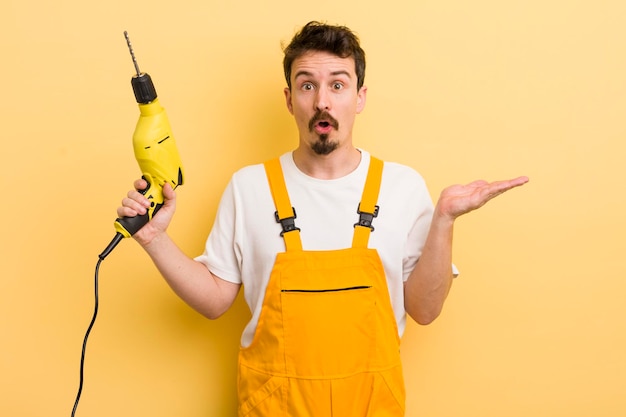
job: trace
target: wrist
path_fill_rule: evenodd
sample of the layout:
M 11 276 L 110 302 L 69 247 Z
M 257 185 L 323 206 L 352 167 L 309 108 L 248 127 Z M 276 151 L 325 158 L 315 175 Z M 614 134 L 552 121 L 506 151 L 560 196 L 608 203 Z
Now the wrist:
M 159 246 L 164 240 L 166 235 L 165 231 L 156 230 L 147 225 L 133 236 L 134 238 L 145 250 L 150 251 L 150 249 Z
M 438 204 L 435 207 L 433 214 L 432 222 L 444 227 L 451 227 L 453 226 L 457 216 L 456 216 L 449 212 L 445 210 Z

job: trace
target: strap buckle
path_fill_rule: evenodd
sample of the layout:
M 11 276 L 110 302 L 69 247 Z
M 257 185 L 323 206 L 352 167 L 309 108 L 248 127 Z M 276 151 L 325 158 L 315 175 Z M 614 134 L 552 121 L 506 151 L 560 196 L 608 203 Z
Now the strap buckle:
M 358 222 L 354 224 L 354 227 L 359 226 L 371 228 L 371 232 L 375 230 L 372 224 L 373 219 L 377 217 L 379 212 L 379 207 L 380 206 L 376 205 L 373 213 L 364 212 L 360 210 L 360 203 L 357 211 L 360 217 Z
M 300 231 L 300 228 L 296 227 L 295 224 L 295 218 L 297 217 L 296 213 L 295 208 L 292 207 L 293 212 L 294 216 L 281 219 L 280 218 L 277 210 L 275 213 L 275 216 L 276 222 L 281 223 L 282 229 L 283 229 L 280 234 L 281 238 L 285 233 L 296 230 Z

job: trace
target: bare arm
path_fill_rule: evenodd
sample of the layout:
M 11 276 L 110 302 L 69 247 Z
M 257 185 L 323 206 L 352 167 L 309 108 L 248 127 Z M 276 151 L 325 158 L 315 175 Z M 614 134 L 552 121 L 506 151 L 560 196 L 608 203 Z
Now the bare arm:
M 405 283 L 404 302 L 407 313 L 416 321 L 421 324 L 428 324 L 438 317 L 451 286 L 453 276 L 451 267 L 452 263 L 452 247 L 454 222 L 460 216 L 481 207 L 495 197 L 511 189 L 522 185 L 529 181 L 527 177 L 519 177 L 515 179 L 488 183 L 484 181 L 478 181 L 465 185 L 454 185 L 443 190 L 435 208 L 431 225 L 421 256 L 416 266 Z
M 240 285 L 223 280 L 213 274 L 202 264 L 186 256 L 167 234 L 167 229 L 175 211 L 176 195 L 170 184 L 165 184 L 164 191 L 165 203 L 152 220 L 148 223 L 133 236 L 148 254 L 169 285 L 180 298 L 201 314 L 211 319 L 219 317 L 232 305 L 238 293 Z M 144 214 L 150 203 L 139 191 L 134 190 L 129 192 L 117 211 L 118 216 L 134 216 L 138 214 Z M 144 180 L 136 180 L 135 185 L 136 190 L 140 190 L 148 186 Z

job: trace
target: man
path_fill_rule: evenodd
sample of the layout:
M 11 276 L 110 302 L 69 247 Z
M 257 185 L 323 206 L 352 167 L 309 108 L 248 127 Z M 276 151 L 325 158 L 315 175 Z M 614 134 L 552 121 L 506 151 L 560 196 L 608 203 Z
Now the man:
M 286 104 L 299 129 L 298 148 L 268 163 L 246 167 L 234 174 L 224 194 L 203 255 L 192 260 L 184 255 L 165 232 L 175 210 L 175 192 L 165 184 L 166 203 L 153 220 L 134 235 L 176 293 L 192 307 L 210 319 L 217 318 L 231 306 L 242 284 L 253 317 L 242 334 L 238 380 L 239 416 L 403 416 L 405 396 L 398 342 L 404 329 L 406 313 L 420 324 L 428 324 L 439 315 L 453 280 L 451 252 L 454 219 L 483 205 L 492 198 L 529 180 L 525 177 L 491 183 L 481 181 L 445 188 L 434 208 L 422 177 L 409 167 L 382 162 L 352 144 L 354 118 L 365 107 L 367 88 L 364 84 L 365 56 L 357 38 L 348 28 L 310 22 L 297 33 L 285 50 Z M 118 210 L 118 216 L 133 216 L 144 213 L 149 204 L 143 195 L 133 189 Z M 137 191 L 147 186 L 143 179 L 135 182 Z

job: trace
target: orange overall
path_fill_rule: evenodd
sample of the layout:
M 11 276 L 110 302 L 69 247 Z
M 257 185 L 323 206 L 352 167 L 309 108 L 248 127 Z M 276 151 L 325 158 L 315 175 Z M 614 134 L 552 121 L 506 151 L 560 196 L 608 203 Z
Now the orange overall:
M 282 223 L 286 251 L 278 254 L 267 287 L 257 328 L 251 345 L 240 350 L 238 388 L 240 417 L 366 417 L 404 416 L 405 394 L 399 350 L 400 342 L 381 261 L 376 250 L 367 248 L 373 218 L 379 210 L 376 206 L 382 173 L 383 162 L 372 157 L 359 211 L 361 218 L 355 226 L 352 248 L 328 251 L 307 251 L 302 249 L 299 230 L 295 226 L 295 214 L 291 206 L 278 159 L 267 162 L 265 166 L 277 211 L 276 219 Z

